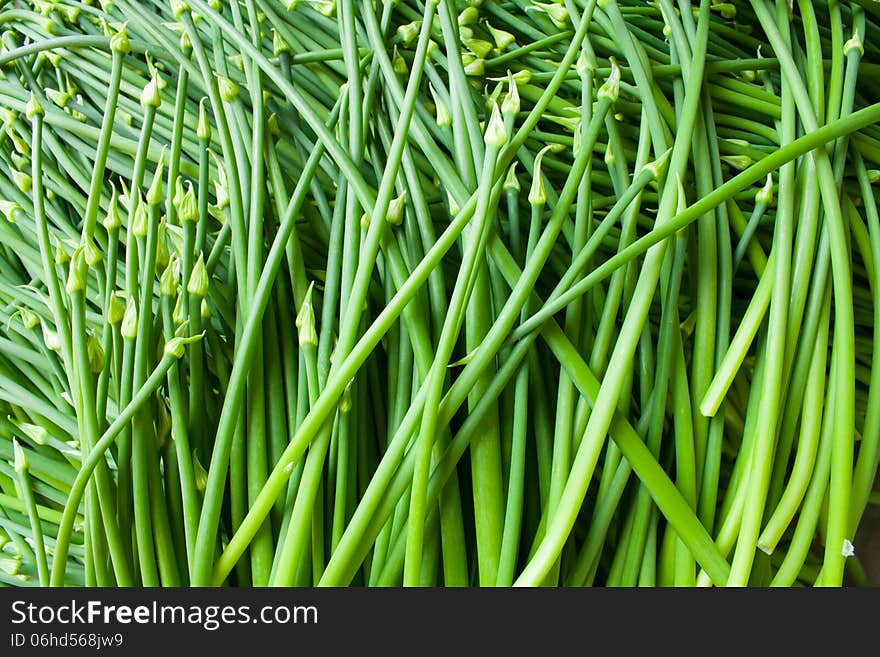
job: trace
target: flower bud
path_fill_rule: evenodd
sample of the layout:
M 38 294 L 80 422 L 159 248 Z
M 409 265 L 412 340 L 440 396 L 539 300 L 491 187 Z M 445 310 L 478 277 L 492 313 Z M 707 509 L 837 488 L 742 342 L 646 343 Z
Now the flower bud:
M 491 115 L 486 128 L 484 140 L 487 145 L 501 148 L 507 141 L 508 135 L 497 103 L 493 101 Z
M 406 190 L 397 197 L 391 201 L 386 217 L 387 223 L 394 225 L 401 225 L 404 215 L 406 196 Z
M 772 174 L 768 173 L 765 185 L 756 193 L 756 202 L 765 204 L 767 206 L 772 205 L 774 199 L 773 192 L 773 181 Z
M 94 374 L 98 374 L 102 372 L 105 364 L 105 356 L 104 351 L 97 337 L 93 334 L 89 334 L 87 341 L 87 354 L 90 371 Z
M 203 97 L 199 103 L 199 111 L 197 128 L 196 133 L 198 138 L 205 141 L 210 140 L 211 134 L 210 124 L 208 119 L 206 107 L 207 98 Z
M 535 159 L 531 185 L 528 197 L 529 203 L 534 206 L 543 206 L 546 202 L 546 192 L 542 172 L 542 161 L 544 156 L 547 151 L 551 150 L 552 146 L 548 145 L 540 150 Z
M 165 161 L 166 147 L 163 146 L 156 166 L 151 184 L 147 191 L 145 199 L 148 205 L 153 206 L 160 204 L 163 199 L 163 192 L 162 177 Z
M 158 108 L 161 104 L 160 87 L 158 77 L 157 75 L 153 75 L 150 80 L 145 86 L 140 96 L 140 103 L 142 107 L 151 107 Z
M 163 350 L 164 354 L 172 357 L 176 359 L 180 359 L 184 355 L 186 346 L 199 341 L 204 337 L 204 331 L 198 334 L 190 337 L 174 337 L 166 343 Z
M 121 54 L 127 54 L 131 50 L 124 23 L 121 29 L 111 36 L 110 41 L 110 47 L 111 51 L 120 53 Z
M 118 292 L 114 290 L 115 291 L 111 292 L 109 306 L 107 310 L 106 319 L 110 325 L 114 325 L 122 321 L 125 313 L 125 307 L 120 300 Z
M 238 86 L 234 81 L 227 77 L 219 74 L 217 74 L 218 88 L 221 99 L 225 102 L 230 102 L 236 98 L 239 94 L 240 90 Z
M 139 189 L 134 199 L 135 205 L 131 225 L 131 230 L 134 236 L 140 238 L 146 237 L 148 230 L 148 217 L 146 204 Z
M 0 214 L 3 214 L 7 221 L 11 223 L 16 223 L 17 218 L 23 213 L 23 209 L 17 202 L 4 200 L 0 200 Z
M 415 38 L 417 37 L 420 30 L 421 21 L 412 21 L 412 22 L 398 26 L 397 33 L 404 45 L 410 45 Z
M 512 191 L 519 192 L 521 188 L 519 181 L 515 173 L 517 163 L 515 160 L 508 170 L 503 185 L 503 189 L 506 191 Z
M 120 328 L 120 332 L 123 339 L 130 340 L 135 339 L 137 335 L 138 313 L 137 306 L 133 296 L 128 298 L 127 303 Z
M 452 116 L 447 106 L 440 97 L 432 85 L 429 85 L 429 89 L 434 101 L 436 110 L 436 120 L 438 126 L 442 127 L 451 125 L 452 121 Z
M 37 99 L 33 92 L 31 92 L 30 97 L 25 107 L 25 114 L 28 119 L 32 119 L 38 116 L 40 117 L 44 116 L 44 109 Z
M 11 172 L 13 181 L 18 189 L 23 193 L 27 193 L 31 190 L 32 184 L 32 177 L 28 174 L 24 172 L 13 169 Z
M 202 298 L 206 297 L 209 289 L 209 277 L 203 256 L 201 253 L 192 270 L 187 286 L 187 291 L 192 294 Z
M 121 224 L 118 208 L 118 201 L 117 192 L 115 186 L 111 184 L 111 196 L 108 205 L 107 213 L 103 222 L 104 228 L 109 232 L 120 229 Z
M 86 263 L 90 267 L 95 268 L 102 262 L 103 255 L 95 242 L 90 235 L 85 235 L 82 245 Z
M 176 257 L 172 257 L 163 271 L 160 277 L 160 295 L 168 297 L 172 297 L 176 295 L 178 290 L 178 280 L 180 273 L 180 264 Z
M 87 264 L 85 260 L 83 247 L 77 247 L 74 251 L 69 264 L 68 276 L 66 284 L 66 290 L 68 294 L 72 294 L 76 292 L 80 292 L 85 289 L 87 280 Z
M 312 296 L 314 283 L 312 282 L 309 287 L 299 311 L 296 317 L 295 324 L 298 330 L 300 346 L 308 344 L 313 345 L 317 345 L 318 340 L 315 325 L 315 317 L 312 302 Z
M 504 117 L 514 117 L 520 112 L 520 98 L 516 81 L 510 71 L 508 70 L 507 78 L 508 82 L 508 91 L 505 95 L 501 105 L 501 112 Z
M 513 34 L 504 30 L 498 29 L 487 23 L 486 26 L 492 37 L 495 43 L 497 50 L 502 51 L 509 46 L 514 44 L 516 40 Z
M 14 457 L 14 470 L 18 473 L 26 473 L 29 467 L 29 463 L 26 455 L 19 442 L 16 438 L 12 438 Z
M 611 70 L 609 76 L 597 92 L 597 96 L 600 100 L 604 98 L 610 100 L 612 103 L 616 101 L 619 95 L 620 76 L 621 78 L 620 70 L 615 60 L 611 58 Z

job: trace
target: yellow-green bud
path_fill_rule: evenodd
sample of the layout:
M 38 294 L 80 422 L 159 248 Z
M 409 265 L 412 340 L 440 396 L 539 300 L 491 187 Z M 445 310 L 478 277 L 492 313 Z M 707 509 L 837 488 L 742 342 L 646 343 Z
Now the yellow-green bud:
M 497 103 L 493 101 L 491 115 L 488 122 L 485 133 L 484 140 L 487 145 L 501 148 L 507 141 L 508 135 Z
M 190 337 L 174 337 L 166 343 L 163 350 L 164 354 L 172 357 L 178 359 L 184 355 L 186 346 L 199 341 L 204 337 L 204 331 L 198 334 Z
M 135 204 L 131 226 L 131 230 L 134 236 L 140 238 L 146 237 L 148 230 L 148 217 L 146 204 L 139 189 L 134 199 Z
M 56 247 L 54 257 L 54 261 L 56 265 L 66 265 L 70 261 L 70 257 L 62 242 L 60 240 L 56 240 Z
M 768 173 L 765 185 L 756 193 L 756 200 L 758 203 L 762 203 L 769 207 L 772 204 L 774 199 L 773 190 L 773 181 L 772 174 Z
M 736 17 L 737 11 L 735 5 L 728 3 L 713 3 L 710 7 L 715 10 L 719 12 L 724 19 L 731 20 Z
M 172 257 L 163 271 L 160 277 L 160 294 L 163 296 L 172 297 L 177 295 L 180 264 L 177 258 Z
M 160 87 L 157 74 L 156 76 L 155 74 L 145 86 L 140 96 L 140 103 L 142 107 L 151 107 L 158 108 L 161 104 Z
M 267 120 L 266 126 L 269 134 L 275 137 L 279 137 L 281 135 L 281 131 L 278 122 L 278 118 L 275 113 L 271 113 Z
M 578 57 L 576 64 L 576 71 L 579 77 L 585 77 L 590 72 L 595 70 L 586 50 L 582 48 Z
M 23 213 L 23 209 L 17 202 L 4 200 L 0 200 L 0 213 L 2 213 L 8 222 L 15 223 L 18 216 Z
M 493 46 L 491 42 L 476 38 L 468 38 L 462 37 L 461 40 L 464 45 L 475 55 L 479 58 L 483 59 L 492 52 Z
M 125 308 L 120 299 L 118 292 L 114 290 L 111 294 L 109 305 L 107 312 L 107 321 L 110 325 L 114 325 L 122 321 L 125 313 Z
M 86 287 L 87 275 L 87 264 L 85 260 L 83 247 L 80 246 L 75 249 L 70 261 L 66 286 L 67 293 L 70 294 L 83 291 Z
M 396 44 L 393 49 L 392 58 L 392 67 L 395 73 L 402 75 L 405 75 L 408 71 L 406 62 L 403 58 L 399 53 Z
M 207 114 L 206 105 L 207 98 L 203 97 L 199 103 L 199 111 L 197 128 L 196 132 L 197 136 L 200 140 L 209 140 L 211 136 L 211 129 Z
M 858 53 L 860 57 L 864 55 L 864 47 L 860 36 L 857 30 L 854 30 L 851 37 L 844 45 L 843 52 L 844 56 L 848 56 L 850 52 L 854 51 Z
M 542 172 L 542 161 L 545 153 L 552 149 L 552 145 L 547 145 L 540 150 L 535 159 L 531 185 L 528 197 L 529 203 L 534 206 L 543 206 L 547 200 L 545 187 Z
M 22 561 L 20 553 L 12 555 L 6 552 L 0 552 L 0 570 L 10 576 L 17 576 L 20 570 Z
M 225 102 L 230 102 L 236 98 L 239 94 L 240 90 L 238 86 L 234 81 L 227 77 L 219 74 L 217 74 L 218 88 L 221 99 Z
M 404 45 L 409 45 L 418 35 L 420 29 L 421 21 L 412 21 L 412 22 L 398 26 L 397 33 L 400 37 Z
M 27 438 L 38 445 L 45 445 L 49 439 L 49 434 L 46 428 L 42 426 L 25 422 L 16 422 L 13 423 Z M 8 419 L 12 422 L 12 417 Z
M 616 101 L 619 95 L 620 78 L 621 78 L 620 70 L 615 60 L 611 58 L 611 70 L 608 77 L 599 89 L 596 96 L 600 99 L 606 98 L 612 102 Z
M 344 415 L 350 412 L 352 407 L 351 388 L 351 382 L 349 382 L 344 389 L 338 405 L 338 409 L 340 414 Z
M 649 170 L 653 175 L 654 180 L 659 180 L 664 176 L 672 151 L 672 147 L 670 147 L 657 159 L 644 165 L 644 169 Z
M 183 303 L 183 295 L 179 294 L 176 298 L 175 304 L 172 313 L 172 321 L 176 324 L 181 324 L 186 319 L 184 306 Z
M 108 209 L 103 224 L 104 227 L 108 232 L 119 229 L 121 225 L 121 221 L 118 209 L 118 201 L 117 192 L 115 186 L 111 184 L 111 196 L 108 205 Z
M 313 281 L 309 287 L 295 320 L 295 324 L 298 330 L 299 338 L 299 343 L 301 346 L 306 344 L 317 345 L 317 335 L 315 325 L 315 317 L 312 302 L 312 295 L 314 284 Z
M 477 8 L 472 6 L 469 6 L 460 13 L 457 19 L 459 26 L 464 26 L 474 24 L 479 20 L 479 12 Z
M 229 203 L 228 187 L 226 169 L 224 164 L 213 154 L 218 173 L 218 179 L 214 181 L 216 204 L 219 211 L 225 208 Z
M 13 443 L 14 461 L 14 470 L 18 473 L 26 473 L 29 467 L 29 463 L 26 455 L 20 444 L 16 438 L 11 439 Z
M 485 69 L 485 61 L 481 58 L 473 58 L 463 54 L 462 59 L 464 64 L 464 73 L 469 76 L 483 76 Z
M 555 26 L 559 28 L 565 28 L 569 17 L 567 9 L 562 5 L 554 3 L 543 3 L 532 0 L 533 7 L 526 7 L 526 10 L 538 10 L 546 13 Z
M 733 155 L 721 156 L 721 159 L 732 167 L 738 170 L 744 170 L 754 162 L 751 157 L 742 153 L 741 155 Z
M 131 340 L 135 339 L 137 335 L 138 313 L 137 306 L 134 297 L 132 296 L 128 298 L 120 329 L 122 339 Z
M 386 218 L 387 222 L 392 225 L 401 225 L 404 215 L 406 196 L 406 191 L 404 191 L 390 203 Z
M 89 235 L 85 235 L 82 245 L 86 263 L 92 268 L 96 267 L 101 263 L 103 256 L 95 241 Z
M 197 201 L 195 193 L 191 182 L 187 180 L 187 188 L 181 199 L 177 206 L 178 216 L 181 222 L 197 222 L 199 217 Z
M 514 161 L 512 165 L 509 168 L 503 184 L 503 189 L 506 191 L 514 191 L 519 192 L 521 188 L 520 184 L 515 172 L 517 161 Z
M 209 288 L 209 277 L 203 255 L 201 253 L 194 266 L 187 284 L 187 291 L 191 294 L 203 298 L 207 295 Z
M 153 206 L 160 204 L 163 199 L 163 190 L 162 177 L 165 162 L 166 146 L 163 145 L 158 162 L 156 166 L 151 184 L 147 192 L 145 199 L 148 205 Z
M 520 98 L 516 81 L 508 69 L 507 77 L 508 85 L 508 91 L 503 98 L 501 106 L 501 112 L 504 117 L 513 117 L 520 112 Z
M 21 308 L 18 313 L 23 325 L 26 329 L 31 330 L 39 324 L 39 319 L 37 315 L 27 308 Z
M 24 172 L 13 169 L 12 174 L 13 181 L 19 190 L 24 193 L 28 193 L 31 189 L 33 180 L 30 175 Z
M 105 364 L 105 356 L 104 351 L 97 337 L 93 334 L 89 334 L 87 341 L 87 353 L 90 371 L 95 374 L 102 372 Z
M 124 23 L 121 29 L 111 36 L 110 41 L 110 47 L 111 51 L 123 54 L 130 52 L 130 44 L 127 35 Z
M 196 488 L 201 492 L 204 492 L 207 486 L 208 477 L 205 469 L 202 465 L 198 458 L 198 450 L 194 449 L 192 453 L 193 471 Z
M 44 343 L 50 351 L 60 351 L 61 347 L 61 340 L 58 334 L 47 327 L 45 323 L 41 323 L 41 327 Z
M 432 85 L 429 85 L 429 89 L 435 104 L 437 125 L 441 127 L 452 125 L 452 116 L 446 104 L 438 94 Z
M 60 108 L 64 108 L 72 97 L 70 93 L 52 89 L 46 89 L 45 92 L 47 96 L 54 104 Z
M 336 7 L 336 0 L 310 0 L 311 6 L 318 12 L 324 16 L 329 17 L 334 14 Z
M 509 46 L 514 44 L 516 40 L 513 34 L 504 30 L 498 29 L 487 23 L 486 26 L 492 37 L 495 43 L 497 50 L 501 51 Z
M 37 99 L 33 92 L 31 92 L 30 97 L 25 107 L 25 114 L 28 119 L 32 119 L 38 116 L 40 117 L 44 116 L 44 109 Z
M 686 194 L 683 183 L 682 176 L 676 171 L 677 199 L 677 204 L 676 213 L 678 214 L 686 210 L 687 206 L 687 201 Z
M 190 10 L 189 5 L 183 0 L 170 0 L 169 2 L 172 13 L 175 19 L 179 19 L 183 13 Z

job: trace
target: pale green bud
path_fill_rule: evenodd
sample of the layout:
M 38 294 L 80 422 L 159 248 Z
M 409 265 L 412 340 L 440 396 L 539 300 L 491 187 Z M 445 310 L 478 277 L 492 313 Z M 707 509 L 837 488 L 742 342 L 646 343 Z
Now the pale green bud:
M 203 255 L 201 253 L 194 266 L 187 284 L 187 291 L 192 294 L 204 299 L 208 292 L 210 281 Z
M 190 337 L 174 337 L 166 343 L 163 350 L 164 354 L 172 357 L 178 359 L 184 355 L 186 346 L 199 341 L 204 337 L 204 331 L 198 334 Z
M 13 437 L 12 442 L 13 442 L 14 462 L 14 470 L 18 473 L 26 473 L 29 468 L 29 464 L 28 459 L 25 453 L 17 439 Z
M 515 172 L 517 163 L 515 160 L 509 168 L 503 184 L 503 188 L 506 192 L 509 190 L 519 192 L 521 188 L 520 184 Z
M 80 292 L 84 290 L 86 286 L 88 269 L 85 259 L 83 247 L 77 247 L 74 251 L 69 264 L 68 276 L 66 284 L 66 290 L 68 294 L 72 294 L 76 292 Z
M 122 321 L 125 313 L 125 308 L 120 299 L 118 292 L 114 290 L 111 294 L 109 306 L 107 312 L 107 321 L 110 325 L 114 325 Z
M 315 317 L 312 302 L 312 297 L 314 282 L 312 282 L 309 287 L 299 311 L 296 317 L 295 324 L 298 330 L 299 338 L 299 343 L 301 346 L 306 344 L 317 345 L 317 335 L 315 325 Z
M 105 356 L 104 351 L 97 337 L 93 334 L 89 334 L 87 341 L 87 353 L 90 371 L 94 374 L 98 374 L 102 372 L 105 364 Z
M 390 203 L 386 218 L 387 222 L 392 225 L 401 225 L 404 215 L 406 196 L 407 196 L 406 191 L 404 191 Z
M 44 116 L 44 109 L 32 91 L 30 97 L 25 107 L 25 114 L 28 119 L 32 119 L 38 116 L 40 117 Z
M 209 140 L 211 136 L 211 132 L 210 125 L 207 114 L 206 105 L 207 98 L 203 97 L 199 103 L 199 111 L 197 128 L 196 132 L 197 136 L 200 140 Z
M 122 339 L 131 340 L 135 339 L 137 335 L 138 313 L 137 306 L 133 296 L 128 298 L 120 329 Z
M 491 115 L 486 128 L 484 139 L 486 144 L 500 149 L 507 141 L 508 135 L 497 103 L 493 102 L 492 106 Z

